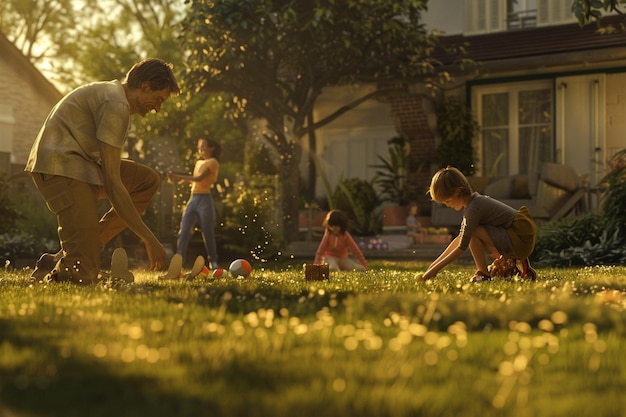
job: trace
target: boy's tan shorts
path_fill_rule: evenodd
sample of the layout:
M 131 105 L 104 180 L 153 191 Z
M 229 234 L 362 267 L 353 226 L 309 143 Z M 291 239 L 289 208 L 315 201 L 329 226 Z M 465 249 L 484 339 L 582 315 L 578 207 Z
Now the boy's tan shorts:
M 511 227 L 506 230 L 511 240 L 513 248 L 519 259 L 526 259 L 531 255 L 534 249 L 537 230 L 536 225 L 530 214 L 528 207 L 522 206 L 516 213 Z

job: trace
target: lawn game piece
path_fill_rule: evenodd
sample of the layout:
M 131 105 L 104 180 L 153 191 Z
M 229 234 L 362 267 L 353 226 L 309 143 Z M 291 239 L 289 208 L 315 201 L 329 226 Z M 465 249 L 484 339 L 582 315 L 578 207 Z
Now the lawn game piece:
M 112 254 L 111 265 L 111 269 L 110 278 L 114 280 L 116 279 L 120 279 L 128 283 L 134 283 L 134 276 L 128 269 L 128 259 L 126 251 L 122 248 L 116 248 Z
M 328 264 L 304 264 L 305 279 L 308 281 L 320 281 L 329 279 L 329 268 Z
M 227 272 L 224 268 L 217 268 L 213 270 L 212 275 L 211 273 L 212 278 L 222 278 L 226 276 Z
M 178 254 L 174 254 L 171 260 L 166 274 L 158 278 L 159 280 L 163 280 L 178 279 L 181 273 L 182 269 L 182 264 L 183 262 L 182 255 Z
M 248 277 L 252 269 L 250 264 L 247 260 L 243 259 L 237 259 L 231 263 L 229 269 L 230 275 L 234 278 L 242 277 L 244 278 Z

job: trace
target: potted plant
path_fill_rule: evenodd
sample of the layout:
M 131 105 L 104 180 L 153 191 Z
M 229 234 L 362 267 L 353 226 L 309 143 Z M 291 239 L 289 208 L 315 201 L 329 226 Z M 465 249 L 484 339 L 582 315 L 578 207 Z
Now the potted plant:
M 410 197 L 407 185 L 407 174 L 409 170 L 409 157 L 405 139 L 399 136 L 391 138 L 388 142 L 389 147 L 387 156 L 377 155 L 381 163 L 377 165 L 371 166 L 377 169 L 373 182 L 380 194 L 380 200 L 384 203 L 381 211 L 383 223 L 383 227 L 390 226 L 404 226 L 407 214 L 407 207 Z
M 356 236 L 373 236 L 379 233 L 379 225 L 377 211 L 380 201 L 374 189 L 372 183 L 358 178 L 348 178 L 350 179 L 341 180 L 337 185 L 332 195 L 335 208 L 346 212 L 350 219 L 349 230 Z

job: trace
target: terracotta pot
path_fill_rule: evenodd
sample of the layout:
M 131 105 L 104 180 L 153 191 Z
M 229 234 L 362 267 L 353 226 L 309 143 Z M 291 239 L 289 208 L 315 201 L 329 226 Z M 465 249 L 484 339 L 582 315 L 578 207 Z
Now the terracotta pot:
M 402 226 L 406 225 L 406 219 L 408 215 L 408 207 L 405 206 L 393 205 L 382 206 L 382 211 L 381 211 L 383 227 L 388 226 Z
M 312 217 L 309 222 L 309 213 L 306 211 L 299 211 L 298 223 L 300 228 L 311 227 L 321 227 L 324 220 L 328 212 L 329 211 L 315 211 Z

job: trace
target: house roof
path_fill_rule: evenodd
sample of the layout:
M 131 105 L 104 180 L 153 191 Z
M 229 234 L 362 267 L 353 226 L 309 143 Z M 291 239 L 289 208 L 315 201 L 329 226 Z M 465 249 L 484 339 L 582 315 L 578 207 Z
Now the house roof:
M 626 55 L 626 33 L 620 30 L 607 34 L 598 34 L 598 28 L 594 23 L 581 27 L 576 23 L 563 25 L 540 27 L 479 35 L 469 36 L 458 35 L 446 36 L 441 38 L 443 45 L 456 45 L 467 43 L 466 49 L 467 53 L 465 57 L 487 65 L 506 62 L 516 62 L 527 61 L 532 58 L 535 66 L 540 62 L 544 65 L 550 65 L 551 61 L 563 64 L 565 56 L 570 56 L 572 63 L 576 62 L 574 56 L 578 57 L 578 63 L 581 64 L 588 59 L 581 60 L 580 54 L 586 51 L 613 51 L 608 58 L 623 59 Z M 603 24 L 618 24 L 623 21 L 623 16 L 611 16 L 602 20 Z M 459 57 L 441 56 L 442 62 L 449 65 Z M 604 60 L 607 54 L 603 53 Z
M 34 89 L 46 97 L 50 98 L 52 102 L 56 102 L 62 95 L 60 91 L 45 77 L 4 34 L 0 32 L 0 49 L 2 52 L 2 58 L 8 65 L 12 67 L 25 79 L 30 82 Z

